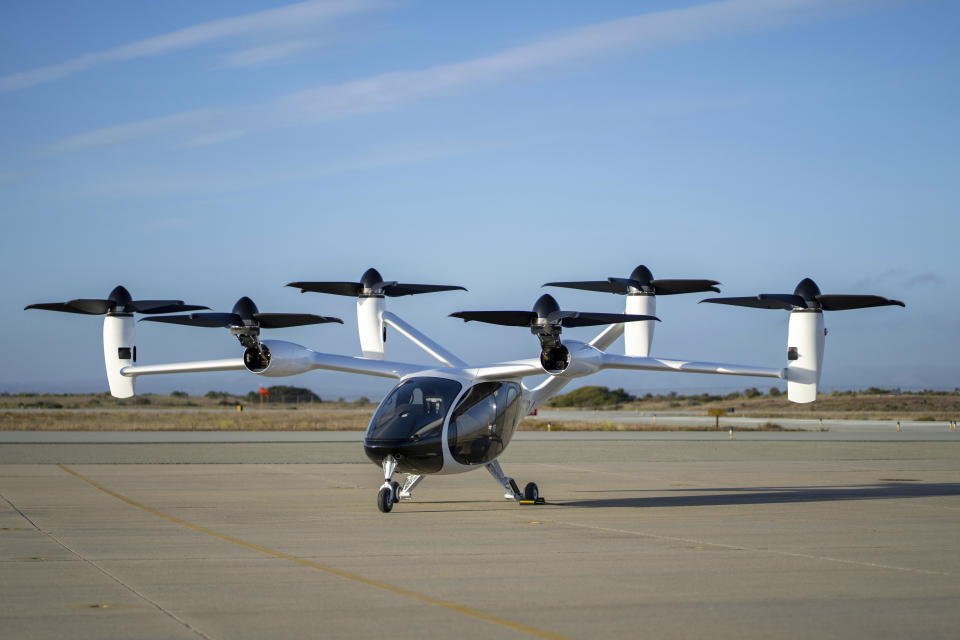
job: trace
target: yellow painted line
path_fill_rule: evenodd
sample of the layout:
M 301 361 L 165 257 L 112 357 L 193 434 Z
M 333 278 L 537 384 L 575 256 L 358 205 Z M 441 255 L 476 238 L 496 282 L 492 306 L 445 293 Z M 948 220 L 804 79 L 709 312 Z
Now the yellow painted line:
M 311 568 L 355 582 L 428 604 L 436 606 L 539 638 L 555 640 L 571 640 L 569 637 L 490 614 L 461 604 L 439 600 L 418 592 L 364 577 L 339 569 L 301 558 L 252 543 L 193 524 L 140 503 L 101 485 L 64 465 L 59 463 L 58 467 L 94 488 L 123 502 L 153 515 L 184 527 L 245 548 Z

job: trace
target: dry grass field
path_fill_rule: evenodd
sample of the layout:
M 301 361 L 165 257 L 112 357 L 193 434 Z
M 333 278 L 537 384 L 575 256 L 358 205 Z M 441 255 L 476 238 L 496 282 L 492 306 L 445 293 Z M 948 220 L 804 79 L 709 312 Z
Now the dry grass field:
M 736 415 L 748 417 L 854 419 L 951 420 L 960 416 L 960 394 L 904 393 L 900 395 L 859 393 L 852 395 L 834 393 L 819 395 L 816 403 L 804 404 L 789 403 L 785 395 L 777 396 L 762 395 L 750 398 L 721 399 L 704 402 L 690 397 L 668 400 L 641 401 L 623 405 L 624 409 L 647 411 L 675 411 L 694 412 L 706 414 L 709 409 L 734 408 Z
M 364 401 L 354 402 L 290 403 L 268 402 L 261 411 L 258 403 L 234 396 L 215 397 L 148 394 L 119 401 L 105 393 L 95 394 L 0 394 L 0 430 L 184 430 L 365 430 L 376 404 Z M 708 409 L 733 407 L 737 416 L 771 418 L 884 419 L 944 421 L 957 419 L 960 414 L 960 395 L 952 394 L 824 394 L 813 405 L 790 404 L 785 397 L 764 395 L 703 401 L 702 397 L 661 397 L 633 402 L 616 407 L 633 415 L 637 412 L 706 415 Z M 558 431 L 589 430 L 701 430 L 706 427 L 622 424 L 614 420 L 607 422 L 588 422 L 572 420 L 552 420 L 551 429 Z M 546 421 L 531 417 L 521 423 L 520 430 L 546 430 Z M 780 429 L 772 424 L 759 429 Z M 244 410 L 236 411 L 239 404 Z

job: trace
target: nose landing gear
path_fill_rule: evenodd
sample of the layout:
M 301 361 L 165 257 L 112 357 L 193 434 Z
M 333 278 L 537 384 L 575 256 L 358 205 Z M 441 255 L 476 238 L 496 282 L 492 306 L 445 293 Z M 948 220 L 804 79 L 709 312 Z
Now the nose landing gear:
M 399 484 L 391 479 L 396 469 L 398 462 L 392 455 L 387 455 L 382 462 L 385 480 L 378 493 L 377 502 L 378 507 L 381 512 L 386 513 L 390 512 L 396 502 L 399 502 Z
M 392 479 L 399 461 L 392 455 L 388 455 L 382 460 L 385 481 L 378 493 L 377 502 L 379 510 L 384 513 L 389 513 L 395 504 L 403 500 L 412 500 L 412 491 L 419 484 L 423 477 L 421 474 L 408 474 L 403 485 Z

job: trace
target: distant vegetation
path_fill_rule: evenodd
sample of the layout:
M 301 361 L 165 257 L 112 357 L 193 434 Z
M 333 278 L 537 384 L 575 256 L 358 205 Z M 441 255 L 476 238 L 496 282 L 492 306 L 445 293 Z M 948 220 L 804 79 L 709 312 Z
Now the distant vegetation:
M 755 387 L 728 393 L 681 394 L 677 392 L 633 394 L 621 388 L 612 389 L 602 386 L 585 386 L 555 398 L 545 406 L 561 409 L 619 409 L 656 415 L 661 412 L 678 412 L 705 416 L 710 409 L 733 409 L 737 416 L 768 418 L 800 417 L 829 419 L 960 420 L 960 391 L 926 390 L 911 392 L 875 387 L 862 390 L 839 390 L 820 394 L 814 404 L 791 404 L 781 387 L 773 387 L 764 392 Z M 231 413 L 222 419 L 236 420 L 236 406 L 245 406 L 244 414 L 260 413 L 259 396 L 256 391 L 238 394 L 212 389 L 204 394 L 191 395 L 183 390 L 167 394 L 144 393 L 132 398 L 116 399 L 106 392 L 82 394 L 0 393 L 0 409 L 30 409 L 48 416 L 80 409 L 92 416 L 99 410 L 129 409 L 144 424 L 175 422 L 169 409 L 181 409 L 183 414 L 192 407 L 204 412 L 207 417 L 196 421 L 205 425 L 213 408 Z M 323 400 L 311 389 L 276 384 L 269 388 L 270 397 L 264 399 L 263 412 L 290 413 L 298 408 L 300 413 L 340 415 L 347 421 L 347 414 L 372 412 L 376 401 L 363 397 L 353 401 L 330 398 Z M 32 420 L 24 412 L 17 416 L 0 412 L 0 429 L 21 428 Z M 123 413 L 105 412 L 99 421 L 105 425 L 114 415 L 121 425 Z M 251 426 L 258 423 L 252 418 L 243 423 Z M 68 424 L 73 417 L 63 416 L 64 424 Z M 154 414 L 153 423 L 145 417 L 148 413 Z M 304 417 L 303 425 L 314 424 Z
M 621 388 L 612 391 L 606 387 L 600 386 L 585 386 L 568 393 L 558 396 L 551 400 L 550 405 L 556 407 L 591 407 L 610 406 L 635 401 L 635 397 L 627 393 Z
M 225 391 L 212 390 L 200 395 L 192 395 L 180 389 L 167 394 L 143 393 L 131 398 L 123 399 L 114 398 L 107 392 L 81 394 L 69 393 L 60 394 L 27 392 L 16 393 L 0 392 L 0 409 L 34 409 L 39 410 L 116 408 L 120 407 L 139 408 L 205 408 L 228 407 L 232 409 L 241 404 L 255 409 L 260 405 L 258 390 L 238 394 Z M 344 399 L 323 401 L 318 394 L 307 388 L 283 385 L 275 385 L 267 388 L 270 395 L 264 398 L 264 408 L 287 409 L 302 405 L 317 405 L 322 403 L 330 408 L 346 406 L 350 408 L 364 408 L 372 404 L 366 395 L 350 402 Z
M 929 389 L 915 392 L 903 392 L 899 390 L 873 387 L 863 390 L 840 390 L 820 394 L 816 403 L 806 404 L 788 403 L 787 394 L 778 387 L 772 387 L 765 393 L 755 387 L 724 394 L 703 393 L 686 395 L 674 391 L 658 394 L 633 395 L 622 389 L 611 390 L 602 386 L 585 386 L 554 398 L 546 406 L 557 408 L 587 408 L 628 409 L 642 411 L 659 411 L 682 410 L 704 411 L 717 408 L 734 408 L 738 414 L 787 417 L 799 414 L 809 415 L 813 412 L 819 417 L 873 417 L 904 418 L 920 412 L 928 413 L 937 419 L 954 418 L 960 411 L 960 388 L 949 391 Z
M 268 397 L 264 398 L 264 402 L 294 403 L 296 404 L 313 402 L 318 403 L 322 402 L 321 398 L 310 389 L 284 385 L 275 385 L 265 388 L 269 393 Z M 245 399 L 249 402 L 259 402 L 259 392 L 256 390 L 247 393 Z

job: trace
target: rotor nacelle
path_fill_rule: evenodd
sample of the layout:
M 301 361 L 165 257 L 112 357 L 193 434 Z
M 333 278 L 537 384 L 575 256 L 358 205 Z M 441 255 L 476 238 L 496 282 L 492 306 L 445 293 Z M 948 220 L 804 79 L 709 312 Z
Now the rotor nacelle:
M 565 372 L 571 361 L 570 350 L 561 343 L 560 336 L 563 328 L 597 326 L 607 324 L 615 324 L 659 320 L 653 316 L 609 313 L 563 311 L 555 299 L 550 294 L 544 294 L 538 298 L 531 311 L 465 311 L 449 314 L 467 322 L 471 320 L 507 326 L 527 327 L 538 337 L 541 347 L 540 361 L 545 371 L 554 375 Z

